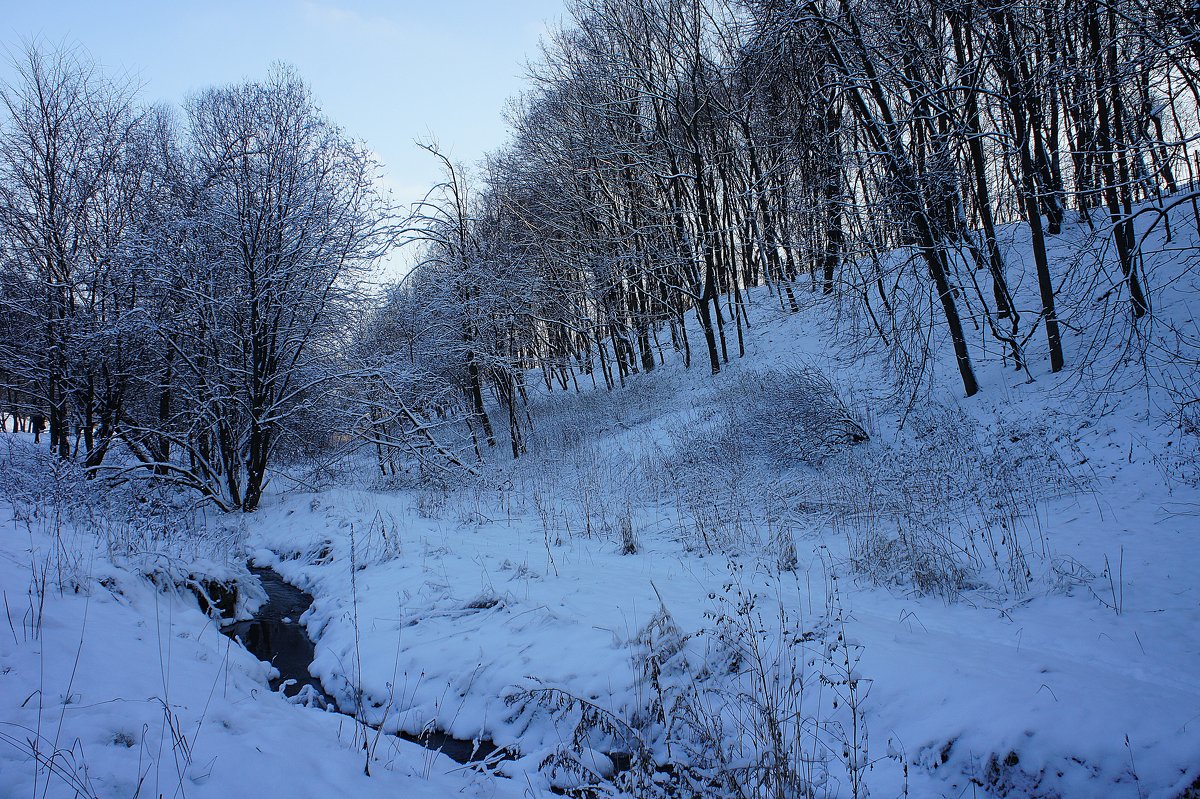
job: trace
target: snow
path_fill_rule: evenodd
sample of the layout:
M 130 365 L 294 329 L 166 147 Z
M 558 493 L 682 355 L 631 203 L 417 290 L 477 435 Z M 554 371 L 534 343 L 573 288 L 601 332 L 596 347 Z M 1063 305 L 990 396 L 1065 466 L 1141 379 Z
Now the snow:
M 359 477 L 327 490 L 273 492 L 239 530 L 239 547 L 316 597 L 302 621 L 317 645 L 312 669 L 343 708 L 390 732 L 435 727 L 462 739 L 488 739 L 516 754 L 494 773 L 468 768 L 384 734 L 364 776 L 363 729 L 347 716 L 294 705 L 265 688 L 269 669 L 221 635 L 185 589 L 159 590 L 144 577 L 146 560 L 116 560 L 93 534 L 12 519 L 0 525 L 0 578 L 11 624 L 0 636 L 0 795 L 71 795 L 67 781 L 34 768 L 26 741 L 36 733 L 65 769 L 97 796 L 166 795 L 540 796 L 581 779 L 570 768 L 545 766 L 574 743 L 585 767 L 606 776 L 638 737 L 660 764 L 681 756 L 680 740 L 647 720 L 671 698 L 690 704 L 691 721 L 722 725 L 726 766 L 755 762 L 764 733 L 747 697 L 771 697 L 804 715 L 789 733 L 819 795 L 850 796 L 856 767 L 874 796 L 1181 796 L 1200 773 L 1200 505 L 1191 443 L 1164 419 L 1168 396 L 1116 352 L 1088 373 L 1048 375 L 1036 341 L 1029 343 L 1034 382 L 987 354 L 976 364 L 983 392 L 965 401 L 945 346 L 916 413 L 888 381 L 884 355 L 845 350 L 829 330 L 848 324 L 820 303 L 788 315 L 764 289 L 751 294 L 749 355 L 715 378 L 672 359 L 614 392 L 536 393 L 530 457 L 489 466 L 488 480 L 453 490 L 379 487 L 364 461 Z M 835 491 L 957 464 L 981 480 L 1026 473 L 1036 485 L 1013 485 L 1021 515 L 1003 535 L 1015 536 L 1029 575 L 1013 582 L 985 557 L 958 588 L 922 592 L 903 569 L 865 573 L 852 563 L 853 524 L 821 509 Z M 755 414 L 738 376 L 799 363 L 827 376 L 873 439 L 821 464 L 737 472 L 685 462 L 689 446 L 720 431 L 726 413 Z M 1196 289 L 1187 238 L 1148 265 L 1163 320 L 1184 323 Z M 53 567 L 42 598 L 25 590 L 67 536 L 75 569 L 60 589 Z M 946 507 L 950 535 L 965 543 L 981 511 Z M 670 495 L 668 469 L 705 476 L 688 499 Z M 846 705 L 853 685 L 860 708 L 862 760 L 851 760 L 855 716 Z M 1064 316 L 1081 323 L 1091 300 L 1063 292 Z M 781 571 L 775 539 L 794 542 L 797 567 Z M 1085 351 L 1092 326 L 1076 323 L 1067 358 Z M 880 512 L 879 533 L 892 540 L 907 522 Z M 211 555 L 205 570 L 227 576 L 245 569 Z M 1060 239 L 1060 258 L 1087 238 L 1078 226 Z M 1024 303 L 1037 291 L 1030 274 L 1012 283 Z M 616 721 L 581 732 L 575 726 L 588 713 Z M 752 655 L 765 664 L 763 688 L 753 694 Z M 1010 262 L 1022 261 L 1021 227 L 1012 227 Z M 624 555 L 621 526 L 627 521 L 637 552 Z M 21 619 L 40 612 L 35 631 Z
M 362 731 L 351 718 L 291 704 L 265 686 L 271 669 L 220 633 L 213 620 L 201 613 L 191 592 L 174 588 L 159 590 L 139 572 L 111 564 L 98 541 L 76 540 L 81 570 L 65 577 L 61 590 L 56 575 L 56 542 L 36 521 L 28 527 L 10 519 L 6 507 L 0 575 L 7 617 L 0 643 L 0 796 L 181 796 L 282 795 L 320 797 L 331 795 L 441 797 L 449 795 L 513 796 L 506 783 L 465 771 L 443 756 L 384 735 L 376 746 L 372 777 L 363 776 Z M 52 757 L 57 777 L 33 766 L 33 741 L 44 762 Z M 42 598 L 25 590 L 51 563 Z

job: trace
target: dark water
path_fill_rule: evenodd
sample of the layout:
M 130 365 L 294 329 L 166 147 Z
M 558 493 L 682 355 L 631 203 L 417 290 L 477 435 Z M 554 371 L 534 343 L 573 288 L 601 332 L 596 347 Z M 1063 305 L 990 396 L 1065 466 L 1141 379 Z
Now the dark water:
M 315 655 L 315 647 L 298 619 L 313 603 L 313 596 L 286 582 L 274 569 L 250 567 L 251 573 L 259 579 L 269 598 L 252 619 L 228 624 L 223 631 L 243 644 L 245 648 L 261 660 L 272 663 L 279 671 L 279 677 L 269 683 L 274 691 L 290 679 L 295 681 L 283 690 L 287 696 L 296 696 L 306 684 L 310 686 L 331 706 L 333 701 L 324 691 L 320 681 L 308 672 Z
M 286 696 L 296 696 L 309 685 L 309 696 L 333 710 L 338 710 L 335 700 L 325 692 L 319 680 L 308 671 L 315 655 L 315 648 L 300 620 L 301 615 L 312 605 L 313 597 L 285 580 L 274 569 L 251 567 L 250 572 L 260 581 L 269 598 L 252 619 L 225 625 L 223 632 L 241 643 L 249 651 L 261 660 L 272 663 L 279 671 L 279 676 L 270 682 L 273 691 L 290 680 L 295 681 L 283 689 Z M 454 738 L 440 731 L 433 730 L 420 736 L 399 732 L 399 737 L 444 754 L 461 763 L 488 759 L 498 749 L 491 741 L 473 742 Z

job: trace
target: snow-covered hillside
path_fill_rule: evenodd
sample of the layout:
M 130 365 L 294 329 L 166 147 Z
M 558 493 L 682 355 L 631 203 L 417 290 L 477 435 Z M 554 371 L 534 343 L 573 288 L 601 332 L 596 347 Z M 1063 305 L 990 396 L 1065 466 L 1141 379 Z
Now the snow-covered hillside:
M 983 392 L 963 400 L 946 347 L 937 346 L 930 381 L 898 385 L 886 352 L 848 347 L 850 321 L 820 298 L 793 315 L 765 288 L 751 296 L 748 353 L 714 377 L 671 356 L 619 389 L 533 393 L 528 458 L 490 462 L 477 482 L 453 488 L 381 486 L 366 458 L 329 489 L 283 491 L 281 479 L 254 515 L 201 517 L 190 534 L 96 521 L 94 496 L 62 509 L 65 491 L 9 490 L 0 545 L 7 629 L 0 636 L 0 795 L 269 795 L 537 796 L 590 784 L 602 795 L 1184 797 L 1200 791 L 1200 520 L 1195 429 L 1170 418 L 1170 381 L 1195 365 L 1139 362 L 1117 345 L 1091 350 L 1101 312 L 1085 290 L 1063 302 L 1074 330 L 1067 349 L 1088 370 L 1027 374 L 1009 370 L 997 355 L 978 364 Z M 221 635 L 185 587 L 202 579 L 242 580 L 242 616 L 255 606 L 242 553 L 311 593 L 316 602 L 303 620 L 318 650 L 312 669 L 343 710 L 388 731 L 438 728 L 462 739 L 492 740 L 512 755 L 493 769 L 464 767 L 339 715 L 293 704 L 265 687 L 269 669 Z M 1196 294 L 1192 233 L 1177 223 L 1174 243 L 1149 265 L 1160 331 L 1186 329 Z M 51 464 L 18 439 L 8 444 L 6 474 L 26 473 L 32 486 L 70 484 Z M 1088 234 L 1078 225 L 1063 234 L 1059 258 L 1081 251 Z M 1012 228 L 1009 258 L 1021 261 L 1020 228 Z M 1036 287 L 1016 279 L 1016 295 L 1031 297 Z

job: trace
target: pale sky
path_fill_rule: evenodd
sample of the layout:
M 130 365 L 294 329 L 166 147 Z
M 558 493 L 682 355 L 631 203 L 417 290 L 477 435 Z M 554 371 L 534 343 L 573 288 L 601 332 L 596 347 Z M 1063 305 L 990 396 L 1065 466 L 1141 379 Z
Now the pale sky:
M 563 15 L 563 0 L 425 0 L 205 0 L 201 2 L 153 0 L 15 0 L 0 13 L 0 41 L 6 49 L 19 49 L 22 41 L 38 36 L 50 43 L 80 44 L 111 73 L 129 72 L 143 85 L 142 99 L 179 105 L 189 93 L 209 86 L 265 76 L 273 61 L 286 61 L 297 68 L 328 115 L 354 137 L 366 141 L 385 164 L 385 181 L 402 204 L 417 201 L 440 176 L 433 158 L 414 146 L 413 141 L 435 138 L 454 159 L 470 164 L 505 141 L 504 102 L 523 88 L 524 63 L 537 55 L 539 37 Z M 12 74 L 4 58 L 0 79 Z

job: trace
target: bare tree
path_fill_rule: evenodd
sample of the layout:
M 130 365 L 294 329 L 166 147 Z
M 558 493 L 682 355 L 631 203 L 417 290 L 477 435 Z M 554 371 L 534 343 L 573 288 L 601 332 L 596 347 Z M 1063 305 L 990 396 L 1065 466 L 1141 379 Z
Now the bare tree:
M 38 411 L 48 415 L 50 445 L 63 457 L 69 456 L 73 394 L 82 387 L 72 361 L 81 296 L 101 293 L 129 204 L 114 195 L 121 191 L 118 166 L 138 119 L 133 106 L 134 87 L 105 78 L 83 51 L 65 48 L 47 51 L 32 43 L 13 59 L 14 81 L 0 88 L 0 107 L 5 115 L 0 127 L 0 227 L 8 269 L 21 277 L 13 282 L 23 289 L 5 297 L 4 312 L 25 319 L 23 329 L 32 337 L 0 340 L 0 357 Z M 83 415 L 89 415 L 91 409 L 85 388 Z
M 130 426 L 131 441 L 167 439 L 185 456 L 160 461 L 165 448 L 134 447 L 146 464 L 196 487 L 222 507 L 253 511 L 261 499 L 270 459 L 292 411 L 330 379 L 328 360 L 348 339 L 347 318 L 356 299 L 357 281 L 392 242 L 392 211 L 374 186 L 376 164 L 365 147 L 351 140 L 321 114 L 303 81 L 287 67 L 277 67 L 267 80 L 205 91 L 188 103 L 189 196 L 181 209 L 185 217 L 177 227 L 186 240 L 164 264 L 171 272 L 160 277 L 174 312 L 162 315 L 157 326 L 167 357 L 173 401 L 178 410 Z

